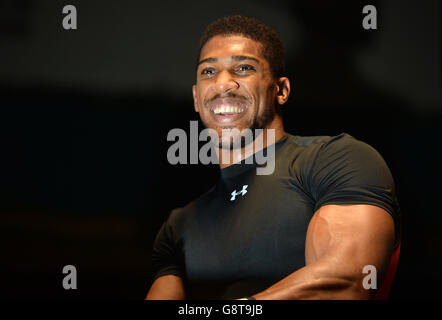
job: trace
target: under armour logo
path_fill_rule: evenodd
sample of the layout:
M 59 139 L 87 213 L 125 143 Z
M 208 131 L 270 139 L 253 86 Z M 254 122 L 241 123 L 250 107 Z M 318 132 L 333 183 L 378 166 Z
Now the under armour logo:
M 243 197 L 247 192 L 246 188 L 247 190 L 248 185 L 243 185 L 242 190 L 241 190 L 238 192 L 237 193 L 235 189 L 231 194 L 231 196 L 232 196 L 230 200 L 233 201 L 235 200 L 237 195 L 241 194 Z

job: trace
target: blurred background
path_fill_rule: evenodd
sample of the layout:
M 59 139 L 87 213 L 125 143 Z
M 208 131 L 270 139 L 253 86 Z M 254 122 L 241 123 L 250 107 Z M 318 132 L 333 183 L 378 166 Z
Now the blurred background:
M 199 120 L 193 109 L 191 87 L 195 80 L 194 65 L 199 38 L 207 24 L 225 15 L 242 14 L 260 19 L 278 32 L 286 45 L 288 74 L 292 82 L 292 97 L 284 108 L 286 131 L 296 135 L 334 135 L 345 132 L 372 145 L 383 155 L 394 176 L 403 216 L 403 241 L 398 273 L 391 294 L 391 299 L 429 299 L 441 296 L 435 282 L 440 281 L 442 242 L 439 202 L 441 169 L 441 100 L 440 3 L 436 0 L 390 1 L 276 1 L 227 0 L 222 2 L 204 1 L 62 1 L 0 0 L 0 189 L 1 285 L 3 298 L 72 299 L 143 299 L 151 283 L 150 254 L 155 235 L 172 208 L 184 205 L 211 187 L 218 178 L 218 168 L 213 165 L 170 165 L 167 161 L 167 132 L 173 128 L 189 129 L 189 120 Z M 366 4 L 375 5 L 378 13 L 377 30 L 364 30 L 362 8 Z M 78 273 L 78 290 L 63 290 L 64 265 L 74 265 Z M 69 3 L 77 8 L 77 30 L 64 30 L 62 8 Z

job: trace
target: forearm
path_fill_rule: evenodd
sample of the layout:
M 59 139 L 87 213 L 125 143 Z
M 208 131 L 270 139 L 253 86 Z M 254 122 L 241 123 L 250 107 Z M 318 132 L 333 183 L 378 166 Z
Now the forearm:
M 330 270 L 330 264 L 318 262 L 300 269 L 284 278 L 267 289 L 252 296 L 256 299 L 269 300 L 286 300 L 309 299 L 340 299 L 344 300 L 351 299 L 369 299 L 372 293 L 362 287 L 362 278 L 357 275 L 357 271 L 353 276 L 349 271 L 348 273 L 337 270 Z
M 155 280 L 150 289 L 145 299 L 148 300 L 184 300 L 186 297 L 184 288 L 183 283 L 181 278 L 173 275 L 167 275 L 159 278 Z

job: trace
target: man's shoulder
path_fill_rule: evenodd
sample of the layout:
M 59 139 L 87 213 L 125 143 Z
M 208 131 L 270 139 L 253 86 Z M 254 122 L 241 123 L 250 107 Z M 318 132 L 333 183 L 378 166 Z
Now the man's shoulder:
M 303 136 L 288 134 L 288 142 L 299 146 L 308 148 L 309 147 L 321 146 L 327 144 L 335 143 L 338 142 L 348 144 L 358 140 L 347 133 L 343 133 L 336 135 L 328 135 L 306 136 Z
M 320 169 L 327 165 L 336 161 L 341 163 L 358 162 L 362 165 L 367 159 L 383 161 L 382 157 L 377 150 L 370 145 L 363 141 L 358 139 L 347 133 L 342 133 L 334 136 L 296 136 L 290 135 L 288 138 L 288 146 L 284 152 L 286 158 L 293 158 L 292 166 L 296 166 L 299 170 L 312 170 L 316 168 Z M 332 166 L 327 167 L 332 168 Z
M 304 155 L 309 158 L 318 156 L 319 154 L 323 153 L 347 150 L 363 147 L 370 147 L 369 145 L 347 133 L 342 133 L 332 136 L 332 135 L 302 136 L 289 134 L 287 140 L 287 146 L 286 150 L 289 152 L 296 150 L 296 154 Z
M 294 136 L 294 140 L 301 149 L 298 156 L 293 160 L 293 171 L 302 173 L 307 175 L 311 178 L 310 181 L 314 178 L 320 178 L 318 181 L 322 183 L 327 176 L 336 179 L 343 177 L 347 179 L 351 176 L 357 177 L 361 182 L 363 177 L 373 185 L 379 180 L 379 185 L 383 181 L 390 185 L 391 175 L 388 166 L 379 151 L 369 144 L 362 140 L 358 139 L 347 133 L 343 133 L 333 136 L 318 136 L 306 137 Z

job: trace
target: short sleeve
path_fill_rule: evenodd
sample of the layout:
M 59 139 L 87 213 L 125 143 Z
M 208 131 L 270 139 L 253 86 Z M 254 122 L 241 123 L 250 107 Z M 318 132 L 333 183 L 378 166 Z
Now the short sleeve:
M 395 221 L 397 238 L 399 230 L 400 210 L 395 190 L 394 180 L 388 167 L 381 155 L 372 147 L 366 143 L 358 140 L 346 133 L 333 137 L 319 148 L 309 171 L 309 181 L 311 193 L 315 201 L 314 211 L 327 204 L 368 204 L 380 207 L 387 211 Z
M 169 219 L 163 223 L 156 237 L 153 248 L 152 255 L 152 259 L 153 281 L 162 276 L 169 275 L 175 275 L 183 278 L 184 274 L 183 268 L 182 247 L 179 240 L 175 236 Z

